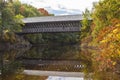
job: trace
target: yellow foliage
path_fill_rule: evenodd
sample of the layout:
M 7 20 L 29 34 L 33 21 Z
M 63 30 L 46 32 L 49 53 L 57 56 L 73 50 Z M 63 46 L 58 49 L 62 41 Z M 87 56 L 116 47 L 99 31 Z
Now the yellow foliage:
M 112 65 L 116 65 L 116 62 L 113 62 Z
M 109 41 L 106 39 L 103 40 L 99 42 L 101 43 L 105 43 Z
M 116 20 L 116 19 L 114 20 L 115 22 L 116 23 L 112 22 L 114 24 L 111 26 L 103 28 L 103 30 L 101 30 L 96 40 L 101 44 L 99 46 L 101 50 L 98 55 L 97 57 L 96 55 L 96 60 L 100 62 L 98 63 L 101 64 L 97 66 L 100 66 L 98 67 L 104 70 L 106 69 L 104 68 L 107 68 L 112 69 L 116 64 L 117 59 L 119 59 L 120 57 L 120 20 Z M 104 67 L 103 65 L 104 63 Z
M 120 39 L 120 33 L 118 34 L 116 34 L 116 37 L 119 41 Z
M 115 26 L 120 27 L 120 23 Z
M 9 30 L 4 30 L 4 34 L 5 33 L 9 32 Z
M 114 35 L 115 34 L 119 31 L 118 30 L 117 28 L 113 30 Z
M 6 34 L 8 33 L 4 33 L 4 35 L 3 39 L 6 41 L 7 41 L 11 38 Z

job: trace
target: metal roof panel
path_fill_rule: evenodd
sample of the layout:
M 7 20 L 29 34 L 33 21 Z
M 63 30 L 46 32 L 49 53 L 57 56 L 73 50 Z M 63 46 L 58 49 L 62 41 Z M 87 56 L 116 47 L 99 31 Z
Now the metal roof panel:
M 48 16 L 40 17 L 36 17 L 24 18 L 23 21 L 25 23 L 31 23 L 44 22 L 49 22 L 62 21 L 78 21 L 83 19 L 82 15 L 66 15 L 62 16 Z

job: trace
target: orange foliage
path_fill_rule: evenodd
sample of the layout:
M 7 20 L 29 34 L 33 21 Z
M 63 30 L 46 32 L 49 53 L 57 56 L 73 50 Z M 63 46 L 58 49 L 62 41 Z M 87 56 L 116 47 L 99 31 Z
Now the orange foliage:
M 21 6 L 20 8 L 20 12 L 23 13 L 25 10 L 24 6 Z
M 98 67 L 100 71 L 104 71 L 110 69 L 114 69 L 114 65 L 115 66 L 117 61 L 120 57 L 120 20 L 114 19 L 112 21 L 112 25 L 111 25 L 108 27 L 103 28 L 98 35 L 98 37 L 96 39 L 99 44 L 100 52 L 97 53 L 94 57 L 94 58 L 98 63 L 97 62 L 98 66 Z
M 43 8 L 39 8 L 38 11 L 44 15 L 47 16 L 49 15 L 48 11 Z

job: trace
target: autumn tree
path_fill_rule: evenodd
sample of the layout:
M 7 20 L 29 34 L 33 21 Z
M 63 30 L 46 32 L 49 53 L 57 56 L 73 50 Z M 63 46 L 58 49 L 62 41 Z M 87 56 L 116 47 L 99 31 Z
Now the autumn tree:
M 99 69 L 101 71 L 105 71 L 110 69 L 115 70 L 112 68 L 115 68 L 116 63 L 119 62 L 120 54 L 120 46 L 119 48 L 120 40 L 120 20 L 117 19 L 113 19 L 111 23 L 112 23 L 111 26 L 107 27 L 106 27 L 99 32 L 97 37 L 96 39 L 99 45 L 100 51 L 98 53 L 94 54 L 94 60 L 96 64 L 97 62 L 98 68 L 96 69 Z
M 119 62 L 120 54 L 120 50 L 119 46 L 120 42 L 119 40 L 120 40 L 120 13 L 119 15 L 120 11 L 120 1 L 118 0 L 101 0 L 99 3 L 94 6 L 93 15 L 92 14 L 93 18 L 93 21 L 95 25 L 95 27 L 93 31 L 93 35 L 95 40 L 98 45 L 98 48 L 101 50 L 98 52 L 93 54 L 93 61 L 98 65 L 96 69 L 100 71 L 106 71 L 115 70 L 115 65 L 116 67 L 117 62 Z
M 31 17 L 38 16 L 42 16 L 42 14 L 39 14 L 41 13 L 37 10 L 38 9 L 30 5 L 24 4 L 23 4 L 19 1 L 15 1 L 14 0 L 13 5 L 15 12 L 16 15 L 20 14 L 25 17 Z
M 89 36 L 91 32 L 91 26 L 92 22 L 91 15 L 90 11 L 86 9 L 84 13 L 83 12 L 83 17 L 81 31 L 81 39 L 83 39 L 85 37 Z M 90 21 L 90 19 L 91 19 L 91 20 Z
M 93 36 L 96 37 L 97 36 L 97 32 L 98 34 L 100 30 L 107 26 L 110 26 L 111 24 L 111 20 L 115 18 L 120 19 L 120 13 L 119 15 L 120 11 L 120 1 L 118 0 L 100 0 L 99 3 L 95 4 L 94 7 L 92 16 L 94 24 L 95 24 L 95 27 L 92 33 L 93 33 Z
M 10 41 L 16 38 L 15 37 L 14 35 L 13 37 L 14 33 L 14 32 L 19 31 L 21 30 L 21 26 L 22 22 L 21 20 L 22 16 L 20 15 L 16 15 L 14 14 L 14 10 L 11 0 L 9 2 L 9 0 L 6 2 L 2 1 L 0 2 L 2 6 L 1 7 L 1 21 L 0 19 L 1 23 L 0 30 L 1 34 L 0 34 L 2 38 L 0 39 L 5 40 L 9 40 L 7 41 L 11 40 Z

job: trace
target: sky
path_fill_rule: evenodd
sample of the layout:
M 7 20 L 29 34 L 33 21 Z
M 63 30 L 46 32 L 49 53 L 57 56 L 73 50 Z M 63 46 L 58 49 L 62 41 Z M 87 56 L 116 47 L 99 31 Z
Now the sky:
M 49 76 L 47 80 L 84 80 L 84 78 L 76 77 L 66 77 L 54 76 Z
M 26 3 L 32 5 L 37 8 L 44 8 L 50 13 L 57 15 L 69 15 L 80 14 L 85 11 L 86 7 L 89 11 L 90 10 L 92 9 L 93 2 L 97 2 L 100 0 L 19 0 L 23 3 Z

